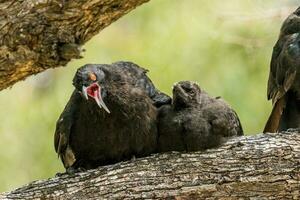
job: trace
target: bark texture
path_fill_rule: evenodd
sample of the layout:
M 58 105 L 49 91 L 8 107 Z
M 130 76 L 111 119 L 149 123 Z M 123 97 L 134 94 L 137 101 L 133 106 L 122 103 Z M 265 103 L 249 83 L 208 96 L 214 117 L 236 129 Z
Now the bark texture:
M 236 138 L 230 140 L 220 147 L 202 152 L 188 153 L 170 153 L 153 155 L 149 157 L 102 167 L 72 176 L 64 176 L 30 183 L 14 191 L 0 194 L 0 199 L 124 199 L 240 199 L 300 199 L 300 134 L 291 133 L 283 134 L 268 134 Z
M 25 78 L 30 75 L 38 73 L 47 69 L 66 65 L 72 58 L 80 58 L 81 46 L 104 28 L 139 5 L 150 0 L 52 0 L 0 0 L 0 90 L 4 89 Z

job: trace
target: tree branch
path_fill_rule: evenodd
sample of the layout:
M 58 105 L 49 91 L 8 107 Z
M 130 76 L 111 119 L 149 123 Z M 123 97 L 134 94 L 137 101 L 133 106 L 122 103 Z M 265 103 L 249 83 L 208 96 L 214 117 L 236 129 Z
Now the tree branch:
M 100 31 L 113 22 L 133 9 L 150 0 L 94 0 L 92 1 L 86 0 L 7 0 L 0 0 L 0 91 L 29 76 L 43 71 L 47 69 L 66 65 L 71 59 L 80 57 L 80 47 Z
M 283 134 L 267 134 L 236 138 L 230 140 L 220 147 L 203 152 L 187 153 L 171 153 L 154 155 L 149 157 L 102 167 L 72 176 L 64 176 L 31 183 L 14 191 L 0 194 L 0 199 L 30 199 L 34 198 L 49 199 L 55 198 L 68 199 L 85 199 L 89 198 L 100 199 L 106 198 L 110 199 L 137 198 L 145 199 L 149 198 L 154 199 L 203 199 L 212 198 L 235 199 L 245 197 L 259 199 L 300 199 L 300 134 L 291 133 Z

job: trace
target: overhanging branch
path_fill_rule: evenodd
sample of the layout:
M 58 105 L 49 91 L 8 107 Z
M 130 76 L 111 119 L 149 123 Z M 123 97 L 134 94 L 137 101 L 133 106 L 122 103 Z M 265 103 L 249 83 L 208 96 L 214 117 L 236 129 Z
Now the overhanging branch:
M 92 1 L 86 0 L 8 0 L 0 1 L 0 91 L 29 76 L 43 71 L 47 69 L 66 65 L 71 59 L 80 57 L 80 47 L 100 31 L 113 22 L 133 9 L 150 0 L 94 0 Z
M 92 198 L 96 199 L 113 198 L 121 199 L 125 198 L 158 199 L 171 198 L 186 199 L 225 198 L 236 199 L 240 197 L 267 199 L 300 199 L 300 134 L 290 133 L 288 134 L 268 134 L 236 138 L 230 140 L 219 148 L 208 150 L 204 152 L 159 154 L 129 162 L 125 162 L 103 167 L 73 176 L 66 176 L 31 183 L 14 191 L 0 194 L 0 199 L 30 199 L 34 198 L 49 199 L 55 198 L 68 199 L 83 199 Z

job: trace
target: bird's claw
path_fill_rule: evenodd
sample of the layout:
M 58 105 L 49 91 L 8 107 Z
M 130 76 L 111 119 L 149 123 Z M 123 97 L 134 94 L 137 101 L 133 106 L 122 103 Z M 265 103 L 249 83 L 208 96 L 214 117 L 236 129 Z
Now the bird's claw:
M 55 177 L 61 177 L 67 174 L 66 172 L 60 173 L 62 172 L 59 172 L 55 174 Z
M 76 173 L 83 172 L 87 170 L 81 167 L 78 168 L 70 167 L 66 169 L 66 173 L 70 175 L 74 175 Z
M 60 172 L 56 173 L 55 177 L 61 177 L 65 175 L 73 175 L 77 173 L 86 171 L 87 170 L 81 167 L 78 168 L 70 167 L 65 170 L 67 171 L 62 173 Z

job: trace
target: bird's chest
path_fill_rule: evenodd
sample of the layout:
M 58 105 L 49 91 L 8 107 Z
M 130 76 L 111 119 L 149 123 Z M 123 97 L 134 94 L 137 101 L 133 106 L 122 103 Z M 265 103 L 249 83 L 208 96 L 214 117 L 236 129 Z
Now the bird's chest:
M 153 127 L 152 124 L 153 123 L 147 114 L 147 112 L 140 112 L 136 113 L 137 106 L 126 107 L 126 105 L 110 105 L 109 109 L 112 112 L 109 114 L 92 104 L 92 106 L 81 106 L 77 116 L 76 122 L 72 128 L 72 133 L 70 138 L 71 146 L 79 157 L 90 158 L 98 160 L 116 159 L 117 161 L 122 156 L 131 154 L 131 152 L 137 151 L 141 148 L 143 148 L 143 144 L 148 144 L 143 140 L 148 140 L 150 136 L 153 141 L 155 136 L 153 133 L 153 139 L 150 133 L 152 131 L 149 127 Z
M 79 112 L 78 117 L 72 131 L 71 141 L 80 149 L 92 152 L 93 151 L 100 151 L 105 150 L 110 147 L 116 146 L 120 146 L 121 141 L 122 142 L 126 143 L 127 138 L 131 138 L 130 137 L 131 130 L 125 125 L 125 121 L 128 121 L 131 117 L 116 110 L 112 110 L 112 114 L 108 114 L 103 111 L 99 111 L 100 108 L 96 107 L 92 108 L 86 107 L 82 107 Z

